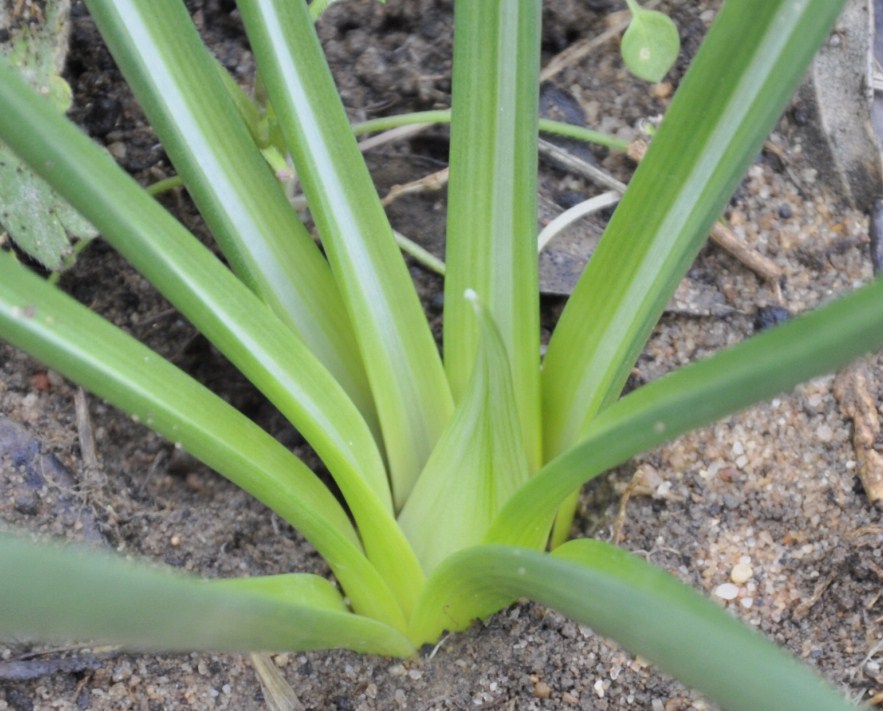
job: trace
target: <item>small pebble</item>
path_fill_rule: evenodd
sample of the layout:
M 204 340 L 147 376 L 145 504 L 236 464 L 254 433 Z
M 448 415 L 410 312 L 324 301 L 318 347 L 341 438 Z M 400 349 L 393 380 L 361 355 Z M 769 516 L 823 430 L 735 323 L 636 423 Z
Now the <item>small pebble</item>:
M 671 96 L 673 89 L 671 82 L 660 82 L 652 86 L 650 90 L 652 97 L 659 99 L 665 99 Z
M 534 685 L 533 695 L 537 698 L 549 698 L 551 695 L 551 688 L 545 682 L 541 681 L 537 681 Z
M 731 569 L 730 578 L 733 583 L 740 585 L 745 583 L 753 577 L 753 571 L 750 565 L 743 563 L 738 563 Z
M 728 601 L 734 600 L 738 595 L 739 590 L 738 586 L 732 583 L 725 583 L 718 586 L 715 589 L 713 594 L 720 599 Z
M 603 681 L 599 679 L 594 683 L 593 688 L 596 694 L 599 698 L 603 698 L 605 694 L 605 689 Z
M 50 379 L 45 371 L 40 371 L 35 373 L 31 377 L 31 385 L 37 390 L 43 392 L 49 390 L 51 385 Z
M 832 428 L 827 424 L 822 424 L 817 428 L 816 433 L 817 438 L 822 442 L 831 442 L 833 438 L 834 434 Z
M 127 147 L 125 143 L 121 141 L 115 141 L 107 146 L 107 149 L 110 154 L 119 161 L 123 161 L 127 156 Z

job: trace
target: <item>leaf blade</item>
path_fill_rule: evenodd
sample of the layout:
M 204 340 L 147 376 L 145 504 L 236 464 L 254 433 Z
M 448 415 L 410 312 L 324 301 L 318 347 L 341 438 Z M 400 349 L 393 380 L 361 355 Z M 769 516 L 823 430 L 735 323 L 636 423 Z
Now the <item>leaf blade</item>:
M 480 542 L 500 509 L 516 490 L 529 479 L 529 467 L 523 443 L 509 361 L 505 345 L 489 311 L 479 300 L 475 292 L 469 292 L 463 300 L 469 302 L 478 321 L 480 334 L 475 365 L 466 393 L 458 404 L 451 422 L 440 438 L 398 518 L 399 524 L 411 542 L 426 572 L 430 572 L 452 553 Z
M 295 334 L 287 330 L 263 303 L 186 230 L 69 121 L 51 111 L 37 94 L 27 88 L 5 62 L 0 61 L 0 98 L 5 108 L 0 114 L 0 134 L 39 173 L 99 228 L 103 236 L 124 256 L 239 368 L 289 419 L 315 447 L 332 472 L 339 467 L 361 473 L 381 502 L 390 500 L 382 459 L 364 419 L 331 375 Z
M 461 0 L 455 4 L 455 23 L 450 172 L 447 226 L 444 331 L 445 368 L 456 401 L 465 397 L 479 346 L 471 305 L 461 297 L 466 289 L 476 290 L 501 333 L 512 372 L 523 439 L 532 471 L 539 467 L 542 457 L 539 381 L 539 295 L 536 226 L 539 49 L 542 3 L 535 0 Z
M 124 645 L 129 649 L 175 651 L 273 651 L 347 648 L 369 653 L 408 656 L 415 650 L 401 634 L 383 623 L 345 611 L 330 604 L 338 594 L 324 579 L 303 575 L 287 576 L 285 595 L 264 593 L 260 588 L 266 579 L 202 581 L 142 565 L 135 565 L 104 553 L 29 541 L 5 534 L 0 536 L 0 570 L 29 570 L 29 575 L 0 575 L 0 636 L 10 639 L 21 634 L 46 640 L 95 639 Z
M 551 461 L 526 484 L 504 508 L 485 540 L 539 547 L 543 545 L 556 510 L 572 491 L 596 476 L 636 455 L 690 430 L 789 389 L 806 380 L 842 366 L 862 354 L 883 348 L 883 280 L 878 280 L 830 304 L 705 359 L 683 367 L 624 396 L 597 416 L 578 443 Z
M 380 418 L 396 508 L 400 509 L 454 409 L 439 355 L 414 288 L 351 130 L 305 4 L 274 0 L 257 0 L 237 3 L 286 141 L 294 160 L 305 193 L 354 328 Z
M 384 568 L 401 607 L 409 608 L 424 576 L 393 516 L 392 498 L 383 458 L 367 422 L 336 380 L 296 334 L 290 330 L 206 248 L 69 121 L 57 115 L 0 60 L 0 135 L 40 174 L 100 229 L 104 237 L 199 329 L 293 423 L 322 458 L 351 507 L 372 560 Z
M 693 260 L 706 235 L 836 17 L 843 3 L 826 0 L 750 0 L 725 4 L 682 83 L 663 122 L 555 329 L 544 363 L 542 384 L 547 459 L 556 456 L 576 440 L 599 410 L 618 397 L 626 377 L 671 294 Z
M 651 82 L 659 82 L 671 68 L 677 58 L 680 48 L 680 39 L 678 31 L 671 19 L 662 12 L 640 8 L 635 0 L 629 0 L 628 4 L 632 15 L 632 19 L 621 40 L 621 54 L 629 70 L 640 79 Z
M 183 3 L 146 0 L 88 0 L 88 6 L 116 60 L 208 226 L 238 276 L 271 307 L 275 314 L 308 345 L 354 400 L 370 424 L 376 415 L 352 331 L 328 265 L 268 168 L 239 113 L 220 73 L 226 71 L 213 59 L 199 37 Z
M 327 560 L 359 610 L 401 626 L 403 617 L 387 586 L 364 555 L 360 541 L 344 510 L 320 479 L 281 444 L 230 405 L 152 351 L 25 269 L 9 254 L 0 252 L 0 335 L 128 413 L 176 443 L 252 495 L 300 530 Z M 383 529 L 383 515 L 370 507 L 371 497 L 365 494 L 367 512 L 376 516 L 375 528 Z M 395 553 L 397 540 L 390 539 L 389 550 Z
M 411 638 L 422 639 L 424 633 L 431 637 L 443 627 L 458 629 L 501 608 L 518 597 L 528 597 L 549 606 L 617 641 L 630 651 L 646 657 L 666 671 L 733 711 L 844 711 L 855 708 L 803 665 L 723 610 L 669 574 L 624 551 L 601 541 L 582 539 L 566 543 L 551 554 L 508 546 L 480 546 L 457 554 L 429 580 L 425 597 L 421 599 L 415 624 L 429 623 L 424 629 L 412 627 Z

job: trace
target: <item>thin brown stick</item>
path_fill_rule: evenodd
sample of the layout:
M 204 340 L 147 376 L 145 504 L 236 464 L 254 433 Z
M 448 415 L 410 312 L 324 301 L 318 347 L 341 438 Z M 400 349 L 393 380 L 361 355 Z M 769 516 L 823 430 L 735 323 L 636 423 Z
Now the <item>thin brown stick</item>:
M 853 421 L 853 442 L 858 468 L 858 475 L 870 504 L 883 500 L 883 455 L 875 447 L 881 424 L 876 405 L 876 396 L 877 386 L 873 374 L 866 361 L 859 361 L 838 376 L 835 381 L 833 391 L 843 414 Z
M 74 394 L 75 412 L 80 450 L 84 468 L 88 472 L 97 472 L 100 468 L 94 437 L 94 433 L 88 407 L 87 396 L 82 388 L 77 388 Z
M 710 231 L 710 239 L 717 245 L 726 251 L 759 276 L 771 282 L 777 283 L 783 274 L 779 266 L 772 260 L 751 247 L 735 235 L 729 227 L 721 222 L 716 222 Z
M 417 180 L 398 185 L 393 185 L 385 197 L 381 201 L 384 207 L 401 197 L 408 194 L 427 192 L 432 192 L 440 190 L 447 185 L 448 181 L 449 171 L 448 167 L 441 170 L 427 175 Z

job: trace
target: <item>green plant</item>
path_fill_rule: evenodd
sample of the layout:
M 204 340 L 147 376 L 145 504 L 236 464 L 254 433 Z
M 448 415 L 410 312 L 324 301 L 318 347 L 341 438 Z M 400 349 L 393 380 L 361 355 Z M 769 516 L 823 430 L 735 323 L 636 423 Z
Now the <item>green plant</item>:
M 0 142 L 0 194 L 5 198 L 0 220 L 0 226 L 20 248 L 49 269 L 59 270 L 70 257 L 96 235 L 94 228 L 90 225 L 20 161 L 8 147 Z M 67 111 L 71 105 L 71 89 L 60 75 L 64 65 L 67 52 L 69 2 L 58 0 L 47 3 L 40 22 L 28 22 L 16 17 L 17 7 L 0 7 L 0 27 L 7 32 L 0 39 L 0 54 L 15 65 L 31 85 L 47 97 L 58 110 Z M 76 248 L 72 246 L 70 236 L 80 240 Z
M 341 491 L 343 504 L 298 458 L 194 380 L 20 265 L 9 253 L 0 254 L 0 335 L 152 427 L 261 500 L 302 532 L 328 562 L 345 596 L 322 578 L 299 574 L 203 583 L 91 553 L 73 554 L 8 536 L 1 539 L 0 567 L 23 572 L 0 578 L 0 635 L 99 638 L 138 648 L 261 650 L 336 647 L 407 657 L 420 646 L 526 596 L 561 610 L 734 709 L 844 709 L 850 706 L 802 666 L 674 578 L 601 541 L 575 540 L 543 552 L 561 506 L 557 538 L 568 528 L 567 500 L 582 484 L 629 457 L 883 345 L 883 284 L 878 282 L 813 313 L 620 397 L 626 377 L 667 301 L 843 5 L 829 0 L 738 0 L 724 5 L 556 328 L 540 371 L 535 204 L 540 0 L 457 0 L 443 363 L 339 101 L 305 4 L 288 0 L 242 0 L 238 5 L 270 100 L 323 242 L 325 259 L 279 189 L 221 77 L 178 0 L 86 0 L 90 10 L 230 265 L 229 270 L 85 137 L 26 86 L 8 64 L 0 63 L 0 136 L 75 207 L 267 396 L 316 449 Z M 727 648 L 727 655 L 706 655 L 708 647 Z
M 627 4 L 632 17 L 631 21 L 622 38 L 621 51 L 624 62 L 631 72 L 638 77 L 651 82 L 659 82 L 675 62 L 680 49 L 680 38 L 676 27 L 669 17 L 660 12 L 641 8 L 635 0 L 627 0 Z

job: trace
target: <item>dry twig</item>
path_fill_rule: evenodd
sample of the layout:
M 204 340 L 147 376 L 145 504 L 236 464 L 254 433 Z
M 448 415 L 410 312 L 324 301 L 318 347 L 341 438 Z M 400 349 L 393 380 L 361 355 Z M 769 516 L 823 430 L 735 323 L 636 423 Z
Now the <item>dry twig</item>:
M 409 194 L 438 191 L 445 187 L 448 183 L 449 171 L 448 167 L 441 170 L 427 175 L 417 180 L 399 185 L 393 185 L 385 197 L 381 201 L 384 208 L 400 197 Z
M 838 376 L 835 381 L 833 391 L 844 416 L 852 420 L 854 430 L 853 441 L 858 467 L 858 475 L 870 504 L 883 500 L 883 455 L 875 447 L 876 440 L 880 433 L 880 420 L 876 405 L 876 393 L 878 388 L 871 370 L 863 359 L 850 367 Z

